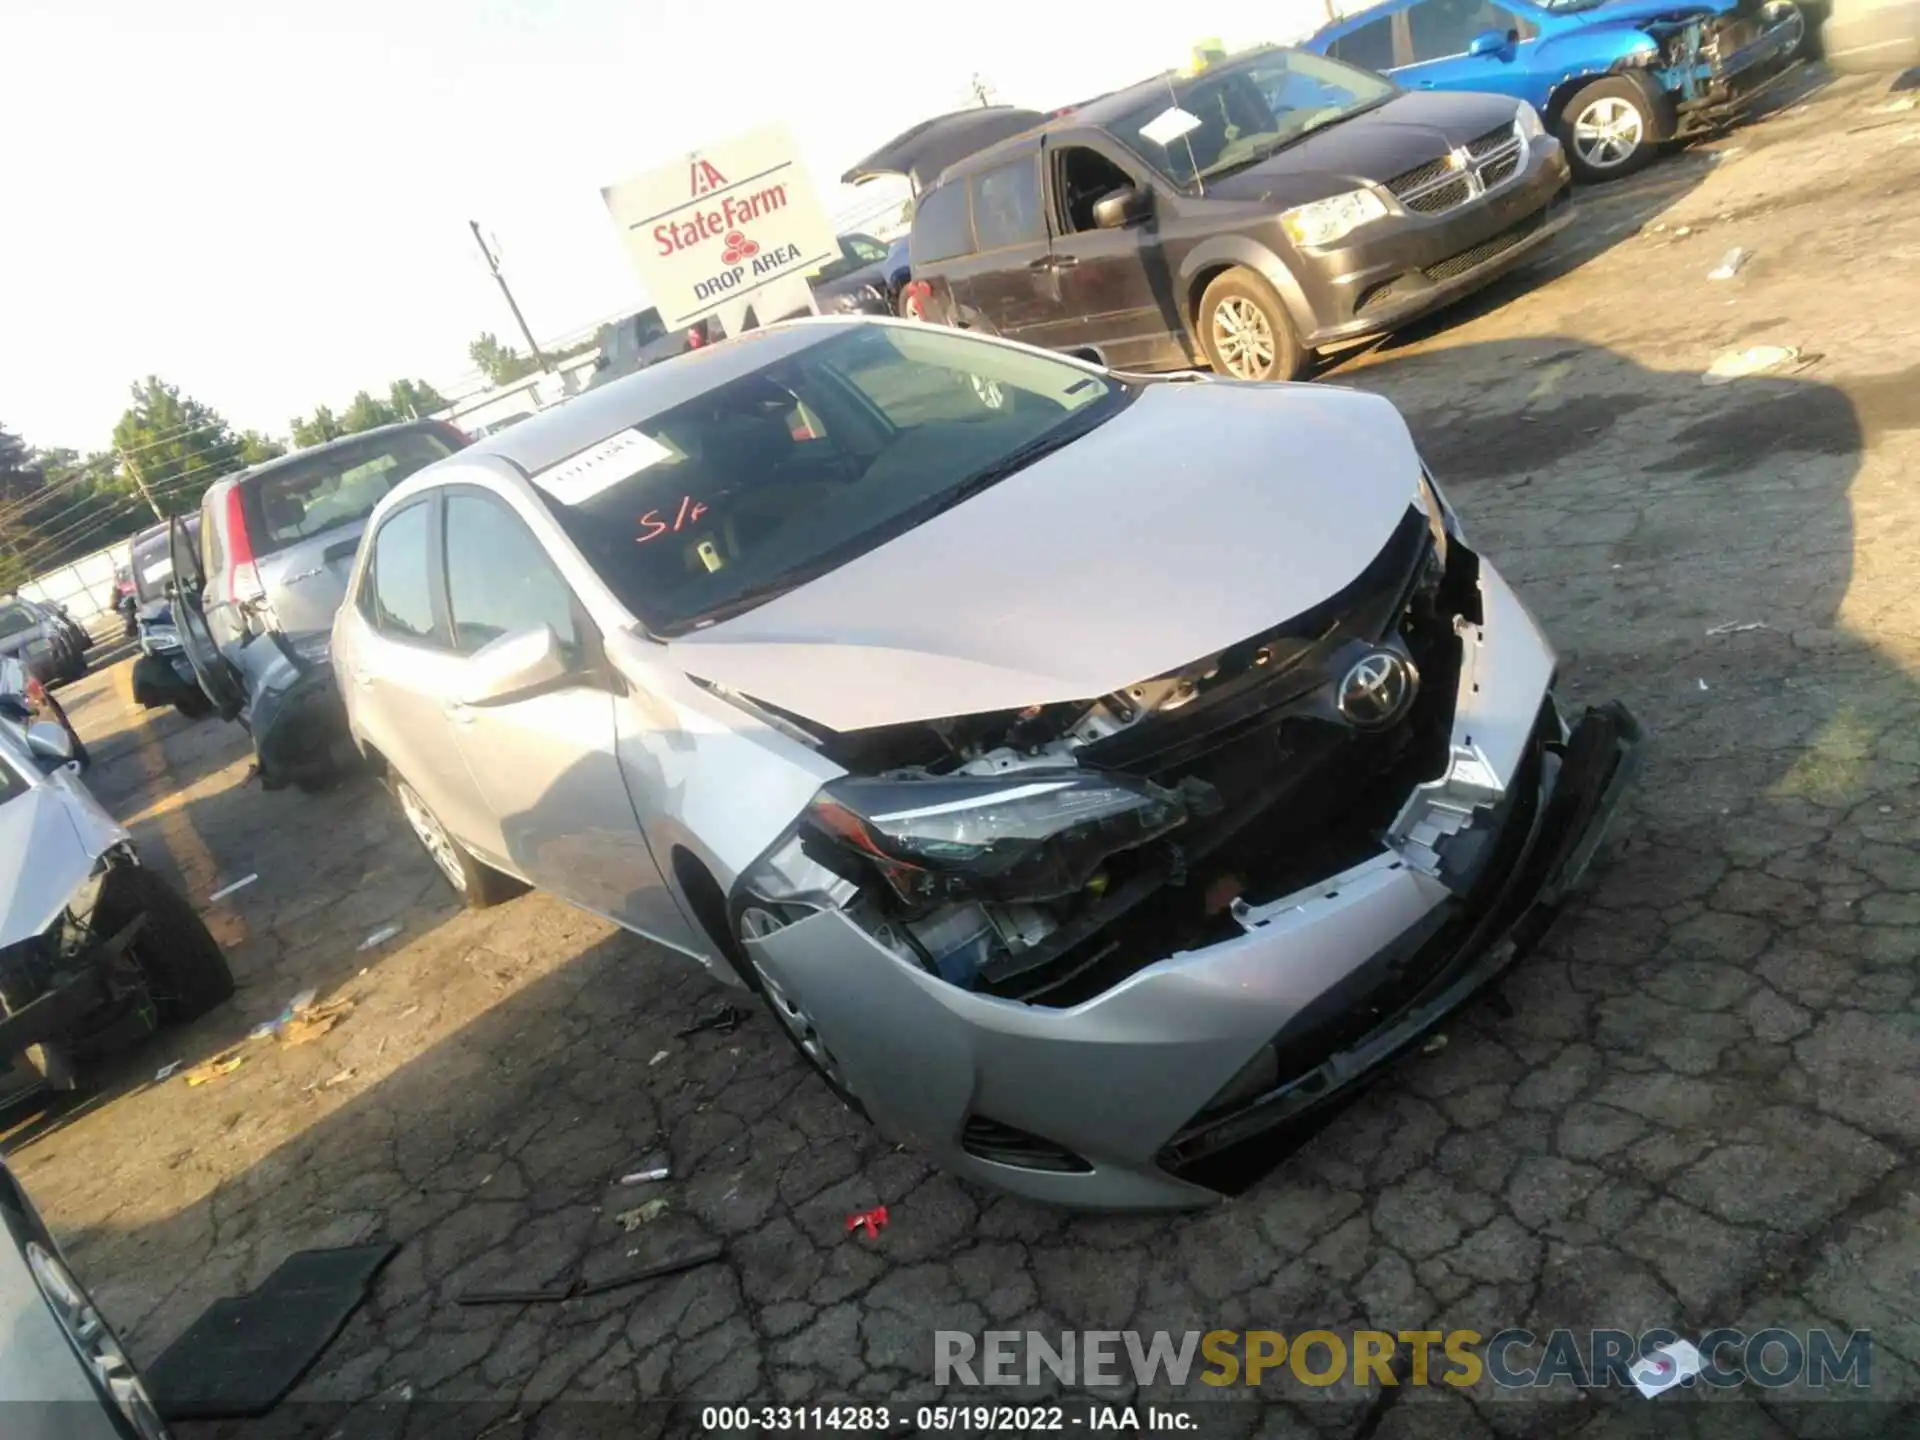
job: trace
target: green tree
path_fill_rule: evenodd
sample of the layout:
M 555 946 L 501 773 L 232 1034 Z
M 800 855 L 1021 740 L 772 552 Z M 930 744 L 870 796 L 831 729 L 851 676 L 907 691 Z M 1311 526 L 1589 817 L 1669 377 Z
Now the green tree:
M 469 344 L 468 352 L 470 360 L 493 385 L 504 385 L 525 377 L 537 368 L 534 361 L 503 344 L 492 333 L 483 333 Z
M 184 514 L 195 510 L 208 483 L 241 466 L 243 446 L 224 418 L 207 405 L 183 395 L 179 388 L 151 375 L 131 388 L 133 402 L 113 430 L 113 444 L 122 464 L 168 514 Z
M 255 430 L 249 429 L 242 432 L 239 437 L 241 444 L 241 461 L 250 467 L 287 454 L 287 445 L 276 439 L 265 435 Z
M 44 475 L 33 453 L 22 438 L 0 425 L 0 502 L 16 501 L 24 498 L 42 486 Z
M 310 419 L 294 418 L 290 423 L 291 438 L 295 447 L 304 449 L 339 437 L 348 432 L 328 406 L 318 406 Z
M 388 393 L 388 403 L 396 419 L 423 418 L 449 407 L 450 403 L 431 385 L 423 380 L 403 379 L 391 382 Z
M 391 423 L 398 418 L 387 403 L 376 399 L 367 391 L 363 389 L 356 394 L 340 418 L 340 424 L 344 433 L 355 434 Z

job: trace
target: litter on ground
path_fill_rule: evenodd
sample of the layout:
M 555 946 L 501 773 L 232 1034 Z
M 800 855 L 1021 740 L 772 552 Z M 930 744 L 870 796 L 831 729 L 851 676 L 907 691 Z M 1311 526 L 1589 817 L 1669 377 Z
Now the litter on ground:
M 863 1229 L 868 1238 L 877 1238 L 879 1231 L 890 1222 L 886 1205 L 880 1205 L 868 1210 L 856 1213 L 848 1217 L 846 1224 L 846 1233 L 852 1234 Z
M 649 1067 L 655 1067 L 667 1060 L 671 1052 L 663 1049 L 655 1053 L 649 1061 Z
M 211 1082 L 231 1073 L 242 1065 L 244 1058 L 234 1050 L 227 1050 L 186 1071 L 184 1078 L 188 1086 L 195 1087 Z
M 216 902 L 256 882 L 259 878 L 257 873 L 251 873 L 211 893 L 208 898 L 209 902 Z
M 180 1070 L 182 1062 L 177 1060 L 168 1063 L 159 1068 L 154 1078 L 156 1082 L 165 1081 Z
M 1713 281 L 1723 281 L 1732 279 L 1751 257 L 1751 252 L 1742 247 L 1735 246 L 1723 256 L 1719 265 L 1709 272 L 1707 278 Z
M 1647 1398 L 1652 1398 L 1700 1374 L 1704 1367 L 1704 1358 L 1696 1347 L 1683 1338 L 1654 1349 L 1630 1367 L 1629 1374 L 1640 1393 Z
M 670 1202 L 663 1197 L 649 1200 L 640 1205 L 616 1214 L 614 1218 L 624 1231 L 631 1232 L 657 1219 L 667 1211 Z
M 620 1177 L 619 1183 L 624 1186 L 628 1186 L 660 1182 L 670 1178 L 670 1166 L 660 1166 L 626 1174 Z
M 357 948 L 362 952 L 370 950 L 399 935 L 403 927 L 398 924 L 388 924 L 377 929 L 366 937 Z
M 1727 622 L 1708 628 L 1705 633 L 1709 637 L 1724 636 L 1734 634 L 1768 630 L 1773 628 L 1765 622 Z
M 1801 351 L 1794 347 L 1769 345 L 1750 347 L 1744 350 L 1725 352 L 1714 360 L 1702 377 L 1703 384 L 1717 385 L 1778 369 L 1798 359 Z
M 732 1003 L 722 1003 L 714 1009 L 677 1033 L 677 1038 L 685 1038 L 704 1031 L 714 1031 L 723 1035 L 731 1034 L 741 1022 L 749 1018 L 749 1012 Z

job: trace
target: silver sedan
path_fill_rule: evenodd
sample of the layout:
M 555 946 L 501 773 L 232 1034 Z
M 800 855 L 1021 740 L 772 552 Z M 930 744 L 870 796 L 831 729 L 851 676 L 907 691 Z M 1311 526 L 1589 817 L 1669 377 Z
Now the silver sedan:
M 1514 963 L 1584 869 L 1637 757 L 1638 726 L 1619 705 L 1564 716 L 1553 700 L 1554 655 L 1523 604 L 1471 547 L 1388 402 L 1337 388 L 1125 375 L 1016 344 L 890 320 L 804 320 L 698 350 L 584 395 L 421 471 L 379 503 L 333 637 L 353 734 L 451 884 L 476 906 L 535 884 L 686 955 L 759 996 L 826 1083 L 894 1135 L 915 1137 L 961 1175 L 1046 1200 L 1106 1209 L 1196 1205 L 1245 1183 L 1332 1104 Z

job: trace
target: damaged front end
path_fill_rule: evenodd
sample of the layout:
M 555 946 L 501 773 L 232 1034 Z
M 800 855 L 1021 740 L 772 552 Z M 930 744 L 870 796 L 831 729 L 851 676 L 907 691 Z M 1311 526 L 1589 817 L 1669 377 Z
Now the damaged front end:
M 1675 108 L 1674 138 L 1681 138 L 1730 123 L 1761 96 L 1793 72 L 1805 46 L 1807 19 L 1793 0 L 1741 0 L 1737 5 L 1720 12 L 1682 13 L 1647 21 L 1641 27 L 1658 49 L 1646 57 L 1653 78 L 1672 97 Z
M 1170 673 L 1085 702 L 813 738 L 849 775 L 826 785 L 794 827 L 739 878 L 730 905 L 735 940 L 831 1040 L 849 1086 L 877 1117 L 917 1134 L 958 1169 L 1041 1198 L 1123 1207 L 1191 1203 L 1226 1184 L 1223 1162 L 1375 1069 L 1513 960 L 1584 866 L 1631 768 L 1638 731 L 1622 709 L 1564 726 L 1551 700 L 1554 657 L 1518 600 L 1467 544 L 1444 500 L 1424 474 L 1401 522 L 1359 577 L 1310 611 Z

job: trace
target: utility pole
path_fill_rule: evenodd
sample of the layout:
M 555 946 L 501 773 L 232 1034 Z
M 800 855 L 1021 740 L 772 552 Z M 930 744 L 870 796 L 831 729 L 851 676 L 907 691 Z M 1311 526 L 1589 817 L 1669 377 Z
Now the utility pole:
M 538 345 L 500 269 L 497 258 L 484 237 L 477 221 L 469 220 L 470 228 L 492 275 L 498 284 L 534 360 L 543 372 L 552 373 L 552 367 Z
M 141 495 L 149 505 L 157 520 L 165 521 L 168 517 L 161 509 L 150 490 L 138 466 L 126 450 L 117 446 L 117 452 L 122 462 L 126 467 Z

